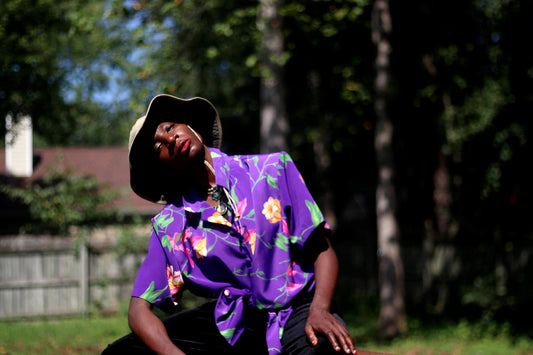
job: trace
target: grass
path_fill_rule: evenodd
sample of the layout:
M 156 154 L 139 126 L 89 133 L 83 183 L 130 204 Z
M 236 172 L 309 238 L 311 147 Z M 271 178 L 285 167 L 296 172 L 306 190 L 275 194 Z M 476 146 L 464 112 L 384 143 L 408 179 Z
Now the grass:
M 423 324 L 416 320 L 410 320 L 408 333 L 389 341 L 381 340 L 377 333 L 378 325 L 376 318 L 365 325 L 348 320 L 347 321 L 350 332 L 356 341 L 356 346 L 360 349 L 391 354 L 420 355 L 424 354 L 429 355 L 500 355 L 504 354 L 533 355 L 533 339 L 524 335 L 511 334 L 511 327 L 508 323 L 498 324 L 492 321 L 482 321 L 470 322 L 463 320 L 456 322 L 441 322 L 437 324 Z
M 434 329 L 429 331 L 411 332 L 409 335 L 398 338 L 387 344 L 373 340 L 360 344 L 358 348 L 392 354 L 405 354 L 416 355 L 425 354 L 429 355 L 446 354 L 451 354 L 455 355 L 464 354 L 472 355 L 479 354 L 487 355 L 516 354 L 533 354 L 533 341 L 524 337 L 515 339 L 507 335 L 488 336 L 478 337 L 470 337 L 458 336 L 457 333 L 462 327 L 462 324 L 457 325 L 451 325 L 443 329 Z
M 364 320 L 349 316 L 346 320 L 358 348 L 377 352 L 412 355 L 477 354 L 489 355 L 514 354 L 520 355 L 533 354 L 533 339 L 526 336 L 513 335 L 509 324 L 497 324 L 493 322 L 480 322 L 470 323 L 464 320 L 454 323 L 427 325 L 415 320 L 410 320 L 408 334 L 388 342 L 380 341 L 377 335 L 378 324 L 375 317 L 364 316 Z M 93 316 L 66 318 L 53 320 L 40 320 L 0 321 L 0 354 L 100 354 L 107 344 L 129 332 L 126 319 L 126 311 L 122 310 L 111 316 Z
M 100 354 L 107 344 L 125 334 L 129 331 L 124 313 L 108 317 L 94 316 L 55 320 L 25 321 L 6 321 L 0 322 L 0 355 L 9 354 Z

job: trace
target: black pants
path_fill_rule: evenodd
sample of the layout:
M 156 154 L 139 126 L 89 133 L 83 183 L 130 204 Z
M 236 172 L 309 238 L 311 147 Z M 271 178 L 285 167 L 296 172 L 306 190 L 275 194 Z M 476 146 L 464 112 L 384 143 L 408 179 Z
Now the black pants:
M 166 330 L 174 344 L 188 355 L 204 354 L 239 355 L 256 355 L 268 354 L 265 337 L 266 327 L 266 314 L 251 307 L 245 308 L 244 318 L 246 323 L 246 328 L 235 345 L 231 347 L 219 332 L 214 319 L 214 312 L 215 302 L 211 302 L 197 308 L 181 312 L 163 320 Z M 319 343 L 314 347 L 307 339 L 304 329 L 309 312 L 310 299 L 293 306 L 293 311 L 285 326 L 282 341 L 284 351 L 283 354 L 297 354 L 301 355 L 322 354 L 337 354 L 326 337 L 317 332 Z M 120 354 L 153 354 L 135 334 L 131 333 L 110 344 L 101 355 Z

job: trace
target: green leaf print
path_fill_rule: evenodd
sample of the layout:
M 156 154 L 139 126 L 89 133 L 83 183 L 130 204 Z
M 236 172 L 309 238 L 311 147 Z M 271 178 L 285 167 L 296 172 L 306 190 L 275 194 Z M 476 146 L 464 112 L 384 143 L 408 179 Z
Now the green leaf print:
M 156 290 L 154 291 L 155 286 L 155 282 L 153 280 L 150 285 L 146 290 L 140 297 L 141 298 L 151 303 L 153 303 L 158 300 L 157 298 L 166 290 L 168 286 L 161 290 Z
M 221 335 L 225 337 L 223 338 L 230 339 L 234 335 L 236 328 L 231 328 L 226 330 L 220 331 Z
M 291 244 L 295 244 L 302 239 L 301 236 L 291 236 L 290 239 Z
M 311 214 L 312 221 L 314 226 L 318 226 L 323 220 L 322 214 L 316 202 L 313 202 L 306 200 L 306 204 Z
M 157 233 L 158 233 L 163 229 L 167 227 L 170 223 L 174 221 L 174 218 L 169 216 L 170 215 L 160 215 L 156 220 L 154 224 L 154 228 L 155 228 Z
M 289 155 L 285 153 L 284 153 L 280 155 L 280 161 L 284 163 L 286 168 L 287 165 L 287 162 L 291 162 L 292 160 L 290 156 L 291 155 Z
M 270 176 L 272 175 L 267 174 L 267 180 L 268 184 L 275 188 L 276 189 L 278 189 L 277 178 Z
M 289 250 L 288 249 L 288 238 L 283 235 L 284 234 L 278 233 L 278 237 L 274 240 L 276 246 L 285 251 Z
M 246 217 L 246 219 L 252 219 L 254 217 L 255 213 L 255 209 L 252 209 Z
M 170 241 L 169 236 L 165 235 L 161 240 L 161 244 L 163 248 L 167 247 L 169 252 L 173 251 L 172 250 L 172 246 Z

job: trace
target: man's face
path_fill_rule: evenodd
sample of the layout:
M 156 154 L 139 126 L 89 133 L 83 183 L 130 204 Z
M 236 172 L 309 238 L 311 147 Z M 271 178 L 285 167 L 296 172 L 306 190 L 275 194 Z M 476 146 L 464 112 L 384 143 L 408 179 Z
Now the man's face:
M 156 156 L 163 165 L 179 173 L 183 173 L 193 165 L 193 163 L 203 156 L 203 144 L 200 137 L 185 124 L 169 122 L 163 122 L 158 126 L 154 135 L 154 139 L 153 150 Z

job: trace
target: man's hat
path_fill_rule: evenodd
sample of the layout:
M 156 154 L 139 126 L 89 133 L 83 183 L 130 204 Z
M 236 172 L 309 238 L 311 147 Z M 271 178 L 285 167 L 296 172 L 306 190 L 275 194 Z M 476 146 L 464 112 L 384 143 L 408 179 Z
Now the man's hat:
M 204 144 L 210 147 L 220 148 L 222 137 L 222 128 L 218 114 L 214 106 L 206 99 L 199 97 L 188 99 L 183 99 L 169 95 L 163 94 L 154 97 L 151 101 L 146 114 L 138 119 L 130 131 L 129 149 L 130 183 L 133 191 L 141 197 L 152 202 L 161 203 L 166 203 L 163 188 L 161 181 L 166 180 L 161 175 L 161 166 L 158 162 L 153 152 L 153 141 L 156 129 L 160 123 L 167 122 L 182 123 L 188 125 L 201 135 Z

